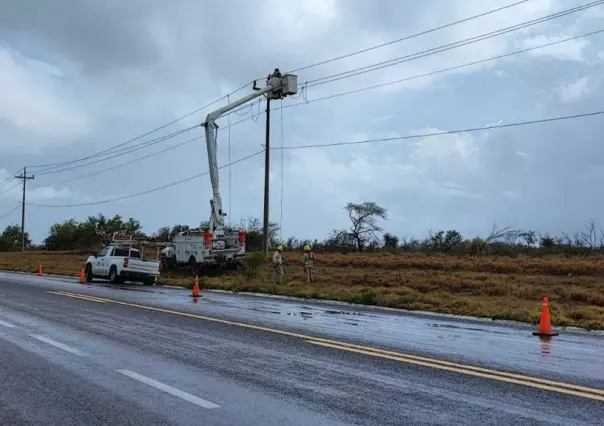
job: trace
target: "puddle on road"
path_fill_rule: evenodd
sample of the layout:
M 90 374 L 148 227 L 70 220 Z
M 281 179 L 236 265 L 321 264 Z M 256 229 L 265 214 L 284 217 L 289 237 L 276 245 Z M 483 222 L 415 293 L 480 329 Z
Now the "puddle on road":
M 98 285 L 98 286 L 111 289 L 114 290 L 119 290 L 132 291 L 149 293 L 162 294 L 166 294 L 166 292 L 159 291 L 155 291 L 144 288 L 140 288 L 132 286 L 111 285 L 109 284 L 102 284 Z
M 506 335 L 510 333 L 502 331 L 488 329 L 482 328 L 470 327 L 466 327 L 458 325 L 430 323 L 426 326 L 434 328 L 446 328 L 473 331 L 485 332 L 491 334 L 501 334 Z
M 551 341 L 552 343 L 552 338 L 548 336 L 541 336 L 539 337 L 540 343 L 541 354 L 543 358 L 547 358 L 551 354 L 552 346 Z
M 329 309 L 322 311 L 326 314 L 333 315 L 342 315 L 361 316 L 365 316 L 365 314 L 358 312 L 350 311 L 330 310 Z

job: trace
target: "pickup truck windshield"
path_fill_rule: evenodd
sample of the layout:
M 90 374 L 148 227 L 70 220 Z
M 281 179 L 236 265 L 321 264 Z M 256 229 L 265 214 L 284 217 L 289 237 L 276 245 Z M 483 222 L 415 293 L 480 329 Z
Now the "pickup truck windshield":
M 133 250 L 129 252 L 129 250 L 128 249 L 116 248 L 114 251 L 114 256 L 123 257 L 141 258 L 140 252 L 137 250 Z

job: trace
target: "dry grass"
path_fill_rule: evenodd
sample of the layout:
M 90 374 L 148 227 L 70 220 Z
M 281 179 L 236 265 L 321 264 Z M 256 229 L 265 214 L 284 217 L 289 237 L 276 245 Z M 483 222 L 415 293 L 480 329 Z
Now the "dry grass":
M 283 284 L 277 286 L 271 285 L 271 271 L 268 263 L 260 272 L 260 278 L 248 282 L 238 273 L 230 273 L 220 277 L 202 277 L 201 287 L 239 291 L 250 291 L 313 298 L 336 300 L 373 305 L 530 322 L 538 321 L 542 297 L 547 296 L 552 303 L 552 318 L 555 325 L 562 326 L 568 325 L 604 330 L 604 256 L 572 257 L 555 256 L 539 258 L 472 257 L 377 254 L 318 254 L 315 283 L 308 285 L 302 279 L 303 271 L 299 263 L 300 253 L 284 253 L 286 277 Z M 0 253 L 0 269 L 34 272 L 41 263 L 46 273 L 76 276 L 82 267 L 89 252 L 50 252 Z M 172 284 L 190 286 L 192 279 L 184 274 L 166 274 L 161 281 Z

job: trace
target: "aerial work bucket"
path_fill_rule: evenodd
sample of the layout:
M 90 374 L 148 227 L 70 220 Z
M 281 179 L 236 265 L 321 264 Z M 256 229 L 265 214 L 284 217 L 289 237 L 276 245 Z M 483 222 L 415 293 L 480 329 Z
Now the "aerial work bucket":
M 209 233 L 203 233 L 204 239 L 204 241 L 206 246 L 210 246 L 212 241 L 212 233 L 207 232 Z

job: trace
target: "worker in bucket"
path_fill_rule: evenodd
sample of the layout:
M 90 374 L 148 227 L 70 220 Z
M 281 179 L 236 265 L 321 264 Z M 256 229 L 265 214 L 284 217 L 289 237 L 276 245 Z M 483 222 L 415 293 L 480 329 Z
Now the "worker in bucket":
M 313 253 L 309 244 L 305 244 L 304 249 L 303 247 L 304 252 L 302 260 L 306 281 L 307 283 L 311 283 L 313 280 L 313 271 L 315 256 L 314 251 Z
M 284 272 L 282 262 L 282 252 L 283 248 L 282 245 L 278 245 L 274 253 L 272 258 L 273 266 L 273 284 L 280 284 L 283 277 Z

